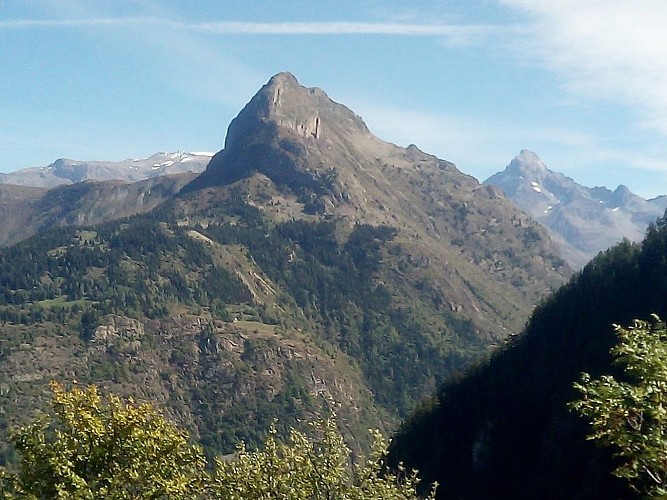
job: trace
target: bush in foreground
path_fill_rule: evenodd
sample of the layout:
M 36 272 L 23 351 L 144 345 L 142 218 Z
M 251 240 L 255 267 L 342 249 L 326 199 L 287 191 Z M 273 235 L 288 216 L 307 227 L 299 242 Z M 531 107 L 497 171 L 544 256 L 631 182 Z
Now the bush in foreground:
M 161 412 L 149 404 L 137 404 L 131 399 L 124 401 L 113 395 L 103 398 L 95 386 L 67 391 L 59 384 L 51 383 L 53 396 L 50 413 L 19 429 L 11 437 L 21 457 L 17 472 L 0 470 L 0 494 L 2 498 L 133 499 L 200 499 L 307 500 L 333 499 L 348 500 L 401 500 L 416 499 L 417 474 L 399 469 L 397 475 L 387 472 L 384 466 L 386 444 L 379 432 L 374 432 L 375 443 L 369 458 L 351 462 L 349 450 L 338 431 L 334 417 L 312 423 L 313 437 L 292 430 L 287 442 L 281 444 L 273 428 L 260 451 L 248 451 L 242 443 L 231 461 L 217 459 L 210 473 L 200 446 L 191 444 L 188 435 L 166 419 Z M 435 485 L 428 498 L 434 499 Z
M 610 351 L 615 357 L 615 363 L 623 368 L 622 378 L 606 375 L 594 380 L 587 374 L 582 374 L 582 382 L 574 385 L 582 394 L 582 398 L 570 406 L 589 419 L 593 432 L 587 437 L 612 448 L 616 457 L 620 458 L 620 465 L 614 470 L 614 474 L 629 481 L 633 489 L 644 496 L 665 498 L 667 494 L 667 328 L 655 315 L 651 322 L 637 320 L 628 328 L 615 326 L 620 343 Z

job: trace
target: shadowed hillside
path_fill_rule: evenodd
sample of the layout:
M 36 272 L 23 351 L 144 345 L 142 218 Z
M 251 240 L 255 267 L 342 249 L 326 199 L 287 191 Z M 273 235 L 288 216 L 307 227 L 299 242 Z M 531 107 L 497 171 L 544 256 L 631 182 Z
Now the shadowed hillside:
M 580 396 L 572 387 L 582 371 L 594 376 L 611 372 L 609 349 L 616 341 L 611 324 L 629 324 L 633 318 L 647 318 L 652 312 L 664 316 L 667 312 L 667 221 L 663 219 L 649 229 L 643 243 L 635 245 L 625 242 L 598 256 L 568 283 L 536 309 L 522 335 L 483 364 L 458 380 L 447 383 L 440 388 L 436 397 L 404 424 L 393 445 L 392 461 L 404 460 L 410 467 L 419 467 L 426 482 L 437 480 L 442 484 L 440 495 L 444 498 L 615 498 L 630 496 L 625 486 L 611 475 L 612 466 L 609 453 L 584 440 L 588 429 L 585 423 L 566 408 L 566 403 Z

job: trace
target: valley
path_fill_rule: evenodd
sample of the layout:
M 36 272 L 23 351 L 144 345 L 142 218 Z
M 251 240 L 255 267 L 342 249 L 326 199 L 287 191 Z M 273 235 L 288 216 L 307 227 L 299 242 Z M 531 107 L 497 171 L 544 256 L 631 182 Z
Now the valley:
M 535 154 L 524 150 L 506 169 L 483 183 L 414 145 L 403 148 L 375 137 L 358 115 L 317 88 L 305 88 L 290 73 L 279 73 L 262 87 L 229 125 L 224 148 L 214 155 L 177 153 L 129 163 L 61 161 L 41 171 L 18 172 L 0 187 L 0 465 L 15 465 L 17 457 L 6 436 L 48 403 L 49 380 L 76 387 L 92 384 L 116 394 L 154 403 L 201 444 L 207 456 L 229 456 L 241 440 L 252 448 L 262 444 L 273 424 L 279 437 L 335 410 L 341 434 L 355 454 L 369 451 L 371 427 L 394 437 L 389 459 L 421 470 L 425 487 L 438 480 L 438 498 L 534 497 L 536 491 L 551 491 L 560 498 L 595 498 L 599 492 L 623 496 L 628 492 L 609 475 L 609 454 L 585 441 L 585 426 L 565 410 L 580 371 L 599 373 L 609 365 L 612 324 L 664 311 L 664 196 L 646 201 L 625 189 L 586 188 L 547 168 Z M 143 178 L 113 177 L 128 167 Z M 587 260 L 625 237 L 626 241 Z

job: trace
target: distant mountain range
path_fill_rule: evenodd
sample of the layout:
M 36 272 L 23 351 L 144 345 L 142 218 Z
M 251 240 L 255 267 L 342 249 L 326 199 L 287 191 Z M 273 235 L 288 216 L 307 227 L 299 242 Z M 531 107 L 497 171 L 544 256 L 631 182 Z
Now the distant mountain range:
M 137 159 L 129 159 L 117 162 L 107 161 L 87 161 L 64 159 L 59 159 L 47 166 L 26 168 L 10 173 L 0 173 L 0 184 L 5 184 L 49 188 L 76 183 L 88 180 L 106 181 L 111 180 L 120 180 L 128 182 L 135 182 L 159 176 L 191 172 L 198 173 L 204 171 L 213 153 L 198 152 L 188 153 L 179 151 L 174 153 L 157 153 L 147 158 Z
M 56 227 L 69 226 L 84 226 L 117 219 L 147 212 L 175 195 L 196 177 L 196 173 L 183 173 L 155 177 L 136 182 L 131 182 L 119 180 L 78 182 L 49 189 L 36 187 L 0 183 L 0 247 L 11 245 L 42 231 Z
M 84 182 L 52 189 L 1 185 L 0 234 L 38 233 L 0 251 L 0 392 L 6 395 L 0 416 L 0 463 L 11 451 L 3 449 L 7 425 L 25 418 L 27 408 L 43 405 L 44 384 L 51 379 L 93 382 L 120 393 L 158 402 L 169 415 L 186 425 L 210 451 L 230 453 L 240 439 L 257 444 L 276 417 L 282 426 L 301 425 L 333 400 L 352 444 L 368 442 L 368 427 L 391 428 L 442 381 L 461 372 L 521 327 L 535 304 L 566 281 L 572 272 L 543 228 L 513 204 L 497 189 L 460 172 L 454 165 L 411 146 L 403 148 L 375 138 L 358 115 L 317 88 L 304 88 L 290 73 L 280 73 L 260 89 L 229 126 L 224 149 L 214 155 L 204 173 L 163 176 L 129 184 L 124 181 Z
M 10 245 L 50 227 L 70 225 L 81 226 L 103 222 L 146 212 L 173 196 L 205 169 L 213 154 L 204 152 L 188 153 L 179 151 L 174 153 L 157 153 L 145 159 L 130 159 L 118 162 L 106 161 L 87 161 L 60 159 L 48 166 L 23 169 L 6 174 L 0 173 L 0 246 Z
M 573 269 L 581 268 L 595 255 L 625 238 L 639 242 L 643 237 L 647 226 L 663 214 L 667 208 L 667 195 L 645 200 L 621 184 L 613 192 L 605 187 L 588 188 L 561 174 L 546 167 L 536 154 L 523 149 L 503 171 L 495 174 L 486 180 L 483 184 L 498 186 L 511 201 L 545 227 L 560 249 L 563 257 Z M 102 186 L 79 189 L 76 195 L 87 196 L 78 203 L 71 199 L 66 207 L 48 207 L 51 216 L 44 218 L 43 209 L 35 200 L 41 200 L 45 192 L 33 189 L 20 189 L 12 186 L 34 187 L 48 189 L 65 186 L 85 181 L 114 181 L 115 190 L 123 189 L 118 182 L 130 183 L 163 176 L 185 173 L 196 174 L 204 172 L 214 153 L 190 153 L 178 152 L 174 153 L 157 153 L 145 159 L 130 159 L 118 162 L 59 159 L 47 167 L 27 168 L 6 174 L 0 173 L 0 214 L 4 209 L 7 219 L 0 223 L 0 245 L 7 245 L 35 232 L 34 224 L 26 223 L 29 218 L 38 219 L 41 229 L 51 223 L 62 225 L 66 223 L 86 224 L 147 211 L 163 199 L 154 199 L 154 203 L 135 203 L 130 206 L 113 206 L 113 200 L 118 200 L 118 193 L 106 193 Z M 24 214 L 19 224 L 11 214 L 20 198 L 19 214 Z M 316 133 L 314 124 L 301 124 L 304 133 Z M 167 196 L 174 195 L 173 183 L 165 182 L 173 186 L 166 188 Z M 203 183 L 211 175 L 207 172 L 196 183 Z M 142 185 L 130 189 L 140 193 Z M 10 224 L 16 228 L 14 232 L 7 229 Z M 68 212 L 67 207 L 76 209 L 76 213 Z M 227 150 L 225 154 L 228 158 L 232 152 Z M 178 181 L 179 188 L 185 185 Z
M 483 183 L 497 186 L 519 207 L 548 229 L 553 239 L 560 245 L 563 256 L 573 268 L 581 268 L 599 252 L 605 250 L 625 238 L 635 242 L 643 239 L 647 226 L 663 215 L 667 206 L 667 195 L 647 200 L 632 193 L 627 187 L 620 185 L 613 191 L 603 187 L 588 188 L 578 184 L 570 178 L 548 169 L 535 153 L 523 149 L 504 170 L 490 177 Z

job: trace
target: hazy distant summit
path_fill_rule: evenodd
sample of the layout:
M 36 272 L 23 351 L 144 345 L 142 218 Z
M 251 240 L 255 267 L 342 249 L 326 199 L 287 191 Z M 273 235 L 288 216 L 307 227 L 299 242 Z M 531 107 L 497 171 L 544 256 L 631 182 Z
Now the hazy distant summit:
M 130 159 L 118 162 L 104 161 L 85 161 L 60 159 L 48 166 L 23 169 L 9 174 L 0 174 L 0 247 L 13 244 L 38 232 L 54 226 L 83 226 L 130 216 L 148 211 L 175 195 L 199 173 L 203 171 L 210 160 L 212 153 L 198 152 L 194 153 L 177 152 L 173 153 L 157 153 L 145 159 Z
M 646 200 L 632 193 L 627 187 L 620 185 L 613 191 L 603 187 L 588 188 L 578 184 L 570 178 L 548 169 L 536 154 L 523 149 L 503 171 L 492 176 L 484 182 L 500 187 L 509 198 L 549 230 L 556 241 L 561 245 L 564 258 L 574 267 L 581 267 L 600 251 L 608 248 L 625 237 L 634 241 L 641 240 L 648 225 L 663 214 L 667 205 L 667 197 L 663 196 L 650 200 Z
M 59 159 L 45 167 L 37 167 L 27 168 L 6 174 L 0 173 L 0 184 L 11 184 L 15 185 L 48 188 L 76 183 L 88 180 L 104 181 L 111 180 L 120 180 L 128 182 L 135 182 L 160 176 L 190 172 L 199 173 L 203 171 L 211 158 L 212 153 L 200 152 L 189 153 L 180 151 L 172 153 L 157 153 L 147 158 L 137 159 L 129 159 L 117 162 L 107 161 L 88 161 L 65 159 Z

